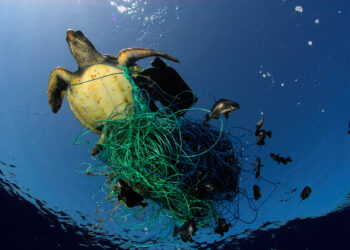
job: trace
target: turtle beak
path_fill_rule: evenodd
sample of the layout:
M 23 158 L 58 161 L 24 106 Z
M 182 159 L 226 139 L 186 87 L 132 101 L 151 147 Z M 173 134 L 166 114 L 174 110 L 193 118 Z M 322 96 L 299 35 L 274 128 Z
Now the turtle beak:
M 67 41 L 69 41 L 73 40 L 76 36 L 74 31 L 70 29 L 68 29 L 67 32 L 67 39 L 66 37 Z

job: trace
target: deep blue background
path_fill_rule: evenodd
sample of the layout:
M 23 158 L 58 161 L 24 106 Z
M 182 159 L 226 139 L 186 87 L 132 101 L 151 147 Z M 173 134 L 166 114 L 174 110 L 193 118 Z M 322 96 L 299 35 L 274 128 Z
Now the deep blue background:
M 264 165 L 262 175 L 269 180 L 280 183 L 270 199 L 260 208 L 257 220 L 252 224 L 239 223 L 226 234 L 224 244 L 220 236 L 203 233 L 195 238 L 199 246 L 207 242 L 228 245 L 235 241 L 233 237 L 247 229 L 256 230 L 269 221 L 279 222 L 269 227 L 278 228 L 291 220 L 310 217 L 322 220 L 329 213 L 346 204 L 346 198 L 350 190 L 350 137 L 347 133 L 350 116 L 350 32 L 350 4 L 347 0 L 303 1 L 264 0 L 206 1 L 149 1 L 77 1 L 15 1 L 5 0 L 0 2 L 0 51 L 1 85 L 0 112 L 2 116 L 0 124 L 1 135 L 0 158 L 7 166 L 1 164 L 2 182 L 17 183 L 18 189 L 24 192 L 10 198 L 5 191 L 0 204 L 13 204 L 18 210 L 2 205 L 4 220 L 10 218 L 6 215 L 18 211 L 11 224 L 0 237 L 13 246 L 14 242 L 31 241 L 35 236 L 21 237 L 21 222 L 26 218 L 34 218 L 27 226 L 23 221 L 23 231 L 42 232 L 47 230 L 34 227 L 39 224 L 33 216 L 20 217 L 21 211 L 29 211 L 26 205 L 17 203 L 16 198 L 35 203 L 34 199 L 45 202 L 47 207 L 67 214 L 78 224 L 85 225 L 94 221 L 97 198 L 93 197 L 101 187 L 103 180 L 76 172 L 76 166 L 82 162 L 93 162 L 89 157 L 87 145 L 73 146 L 72 141 L 83 128 L 70 111 L 66 101 L 57 115 L 51 114 L 46 93 L 49 75 L 52 69 L 60 65 L 74 72 L 78 68 L 65 41 L 66 28 L 81 29 L 100 52 L 115 55 L 125 47 L 145 47 L 163 51 L 179 59 L 182 64 L 171 64 L 200 97 L 196 107 L 209 109 L 216 99 L 225 98 L 238 102 L 242 107 L 229 118 L 229 126 L 239 126 L 252 129 L 261 117 L 265 118 L 265 127 L 273 130 L 273 137 L 259 153 Z M 241 242 L 243 248 L 266 249 L 270 248 L 285 249 L 295 243 L 294 249 L 329 249 L 324 242 L 333 242 L 334 249 L 341 249 L 347 239 L 339 234 L 331 236 L 331 232 L 349 230 L 348 208 L 342 212 L 335 212 L 341 219 L 328 221 L 307 231 L 315 231 L 314 239 L 303 240 L 306 234 L 299 231 L 292 236 L 278 239 L 278 235 L 283 235 L 285 227 L 276 230 L 275 238 L 271 238 L 272 232 L 250 240 L 252 245 L 248 246 Z M 107 229 L 116 236 L 115 243 L 134 240 L 134 232 L 125 233 L 121 226 L 115 225 Z M 275 164 L 268 156 L 270 152 L 292 156 L 293 162 L 286 166 Z M 301 202 L 299 195 L 305 184 L 313 188 L 310 198 Z M 271 190 L 271 186 L 260 182 L 264 199 Z M 251 219 L 251 214 L 243 208 L 241 216 L 245 219 Z M 296 221 L 302 231 L 308 221 Z M 63 244 L 68 245 L 69 239 L 57 235 Z M 320 230 L 331 237 L 318 236 L 316 230 Z M 18 235 L 17 241 L 11 241 L 7 235 Z M 302 5 L 303 13 L 295 11 L 297 5 Z M 24 249 L 39 249 L 28 243 Z M 265 246 L 258 242 L 272 242 L 276 243 Z M 251 178 L 246 185 L 254 184 L 255 180 Z M 285 194 L 295 188 L 296 192 L 292 194 Z M 144 67 L 149 60 L 140 61 Z M 38 212 L 43 208 L 37 204 Z M 60 214 L 52 213 L 59 218 Z

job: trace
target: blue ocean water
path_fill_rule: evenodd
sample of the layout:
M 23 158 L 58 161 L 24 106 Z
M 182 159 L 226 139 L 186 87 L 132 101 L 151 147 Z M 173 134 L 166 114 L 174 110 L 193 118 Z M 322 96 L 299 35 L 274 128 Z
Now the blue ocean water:
M 107 220 L 103 227 L 97 227 L 101 215 L 96 215 L 97 202 L 104 196 L 100 192 L 104 179 L 79 173 L 77 165 L 83 162 L 92 162 L 86 145 L 71 145 L 74 139 L 83 128 L 71 112 L 66 100 L 58 114 L 51 113 L 46 93 L 50 72 L 58 65 L 75 72 L 77 65 L 69 51 L 65 38 L 67 28 L 82 30 L 100 53 L 115 55 L 123 48 L 142 47 L 163 51 L 179 59 L 181 64 L 170 63 L 199 97 L 196 107 L 210 109 L 216 99 L 225 98 L 238 102 L 241 107 L 228 118 L 228 127 L 241 127 L 253 130 L 260 117 L 265 119 L 265 126 L 273 131 L 273 135 L 259 151 L 263 164 L 261 176 L 279 185 L 272 194 L 273 186 L 266 182 L 259 182 L 262 192 L 257 219 L 243 203 L 239 215 L 246 223 L 239 221 L 222 237 L 209 230 L 198 231 L 194 237 L 195 243 L 185 244 L 170 237 L 166 242 L 158 242 L 151 249 L 179 248 L 244 249 L 347 249 L 347 236 L 343 233 L 349 230 L 350 156 L 350 137 L 348 133 L 350 118 L 350 33 L 350 5 L 347 0 L 303 1 L 281 0 L 192 1 L 122 0 L 107 1 L 79 0 L 65 1 L 23 0 L 19 1 L 3 0 L 0 4 L 0 25 L 2 32 L 0 38 L 2 79 L 1 84 L 3 94 L 0 102 L 2 141 L 0 148 L 1 208 L 2 232 L 0 236 L 5 249 L 57 249 L 99 248 L 126 249 L 129 243 L 153 244 L 156 239 L 165 235 L 158 233 L 154 235 L 146 229 L 141 232 Z M 293 161 L 286 165 L 278 165 L 268 156 L 272 152 L 291 157 Z M 306 185 L 313 189 L 309 199 L 301 201 L 300 193 Z M 245 184 L 251 186 L 258 181 L 251 177 Z M 145 67 L 151 59 L 144 59 L 139 63 Z M 91 135 L 90 140 L 97 140 L 97 136 Z

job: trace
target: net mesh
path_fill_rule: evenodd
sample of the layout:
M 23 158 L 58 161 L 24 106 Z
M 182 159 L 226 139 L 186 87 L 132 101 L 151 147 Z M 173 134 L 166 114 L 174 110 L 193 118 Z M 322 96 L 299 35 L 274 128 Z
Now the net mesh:
M 233 200 L 239 191 L 238 180 L 241 169 L 241 147 L 235 144 L 231 134 L 223 130 L 223 124 L 222 119 L 220 129 L 213 127 L 204 126 L 203 123 L 177 114 L 166 107 L 162 107 L 156 112 L 151 112 L 149 105 L 150 97 L 136 85 L 132 76 L 138 72 L 119 65 L 124 70 L 125 76 L 133 87 L 133 95 L 134 103 L 129 104 L 122 112 L 113 112 L 108 120 L 100 121 L 99 126 L 103 125 L 102 131 L 103 141 L 96 143 L 103 149 L 97 159 L 104 163 L 89 168 L 86 172 L 106 176 L 106 193 L 109 200 L 117 200 L 118 193 L 115 187 L 118 179 L 122 179 L 135 191 L 142 196 L 149 205 L 142 209 L 150 211 L 152 215 L 148 220 L 154 221 L 162 217 L 181 223 L 193 219 L 198 227 L 209 225 L 212 219 L 222 216 L 217 208 L 217 202 Z M 75 140 L 76 144 L 85 133 L 82 133 Z M 205 112 L 210 112 L 204 109 L 196 109 Z

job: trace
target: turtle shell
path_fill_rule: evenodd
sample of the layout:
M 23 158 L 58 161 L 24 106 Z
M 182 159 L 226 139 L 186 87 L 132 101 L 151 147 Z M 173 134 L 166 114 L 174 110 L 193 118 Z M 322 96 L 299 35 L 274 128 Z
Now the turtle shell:
M 113 116 L 113 119 L 123 118 L 123 113 L 128 105 L 134 102 L 132 95 L 132 86 L 128 79 L 125 76 L 123 70 L 111 65 L 97 64 L 88 67 L 81 71 L 77 77 L 70 83 L 68 90 L 67 97 L 70 108 L 79 121 L 90 130 L 99 124 L 101 120 L 111 119 L 110 115 L 113 112 L 119 112 L 122 114 Z

